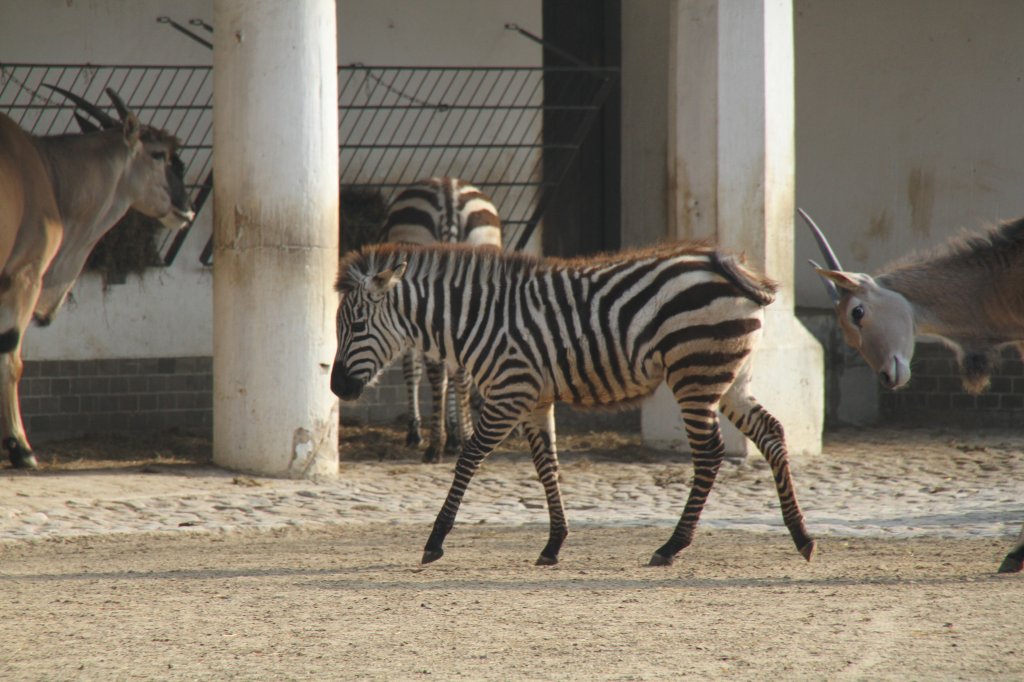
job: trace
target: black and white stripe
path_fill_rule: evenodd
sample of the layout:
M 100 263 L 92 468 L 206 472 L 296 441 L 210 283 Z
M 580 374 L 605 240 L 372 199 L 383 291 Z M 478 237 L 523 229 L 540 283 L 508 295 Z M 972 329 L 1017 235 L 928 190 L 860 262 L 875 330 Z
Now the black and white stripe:
M 382 241 L 424 245 L 439 242 L 501 247 L 501 223 L 496 209 L 488 197 L 475 186 L 452 177 L 434 177 L 415 183 L 399 193 L 390 206 L 382 233 Z M 430 437 L 424 456 L 424 462 L 439 462 L 442 449 L 455 452 L 472 433 L 469 397 L 471 384 L 463 372 L 454 371 L 455 392 L 448 391 L 448 373 L 441 363 L 427 361 L 427 373 L 431 388 L 433 410 L 429 427 Z M 423 369 L 419 352 L 409 351 L 403 355 L 403 375 L 407 392 L 408 419 L 406 445 L 417 448 L 421 442 L 420 432 L 422 421 L 418 398 Z
M 457 462 L 454 481 L 425 547 L 423 562 L 439 558 L 466 488 L 482 459 L 501 443 L 515 426 L 522 423 L 549 506 L 550 535 L 537 563 L 554 564 L 568 531 L 559 489 L 553 410 L 555 400 L 596 407 L 633 402 L 645 398 L 665 381 L 678 401 L 694 454 L 695 480 L 682 516 L 670 539 L 652 555 L 651 564 L 667 564 L 689 543 L 724 456 L 718 414 L 719 409 L 761 450 L 772 468 L 785 522 L 799 551 L 809 560 L 814 548 L 794 494 L 782 426 L 747 391 L 746 365 L 760 335 L 764 308 L 772 299 L 775 285 L 709 247 L 682 245 L 568 261 L 469 249 L 457 246 L 423 248 L 386 245 L 370 247 L 343 260 L 339 275 L 338 352 L 332 373 L 332 390 L 343 399 L 353 399 L 396 355 L 411 347 L 470 373 L 485 400 L 477 426 Z

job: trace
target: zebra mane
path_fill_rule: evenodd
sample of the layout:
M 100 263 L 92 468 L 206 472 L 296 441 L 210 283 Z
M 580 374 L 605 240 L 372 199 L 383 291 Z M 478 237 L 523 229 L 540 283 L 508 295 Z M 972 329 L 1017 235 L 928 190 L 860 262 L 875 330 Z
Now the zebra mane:
M 777 285 L 774 281 L 745 267 L 741 256 L 723 254 L 706 242 L 674 242 L 650 247 L 571 258 L 540 257 L 520 252 L 504 252 L 494 248 L 481 248 L 459 243 L 440 243 L 427 246 L 395 243 L 370 244 L 348 254 L 340 261 L 336 290 L 342 294 L 365 284 L 373 276 L 385 270 L 393 270 L 404 262 L 408 263 L 411 271 L 418 271 L 451 258 L 470 258 L 486 264 L 500 265 L 503 269 L 533 272 L 542 269 L 581 269 L 599 267 L 647 257 L 664 258 L 692 255 L 707 257 L 715 271 L 738 287 L 745 296 L 761 305 L 766 305 L 773 300 Z

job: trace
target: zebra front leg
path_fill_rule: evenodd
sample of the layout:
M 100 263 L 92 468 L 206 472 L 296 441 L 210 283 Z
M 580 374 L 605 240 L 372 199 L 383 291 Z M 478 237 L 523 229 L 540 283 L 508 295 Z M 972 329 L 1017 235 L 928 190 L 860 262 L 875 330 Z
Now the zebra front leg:
M 782 425 L 754 398 L 746 392 L 745 383 L 737 382 L 723 398 L 721 409 L 728 419 L 757 446 L 771 467 L 784 521 L 798 550 L 807 561 L 811 560 L 815 547 L 815 542 L 807 532 L 801 510 L 797 501 L 792 480 Z
M 426 361 L 428 379 L 431 385 L 433 410 L 431 415 L 429 443 L 423 457 L 423 463 L 440 463 L 446 435 L 446 397 L 448 380 L 447 369 L 444 363 L 431 360 Z
M 528 420 L 523 423 L 527 439 L 530 445 L 533 462 L 545 492 L 550 521 L 549 538 L 535 565 L 554 565 L 558 563 L 558 555 L 564 541 L 568 534 L 568 527 L 559 486 L 559 470 L 555 437 L 554 408 L 553 404 L 535 411 Z
M 701 513 L 724 457 L 724 443 L 721 436 L 717 413 L 713 407 L 684 406 L 682 410 L 684 422 L 692 452 L 694 468 L 694 480 L 682 515 L 670 539 L 654 553 L 649 563 L 650 567 L 671 565 L 676 555 L 690 544 Z
M 1004 559 L 998 570 L 999 573 L 1012 573 L 1021 572 L 1024 567 L 1024 527 L 1022 527 L 1015 546 Z
M 441 558 L 444 554 L 443 543 L 453 526 L 461 502 L 469 483 L 483 459 L 495 449 L 507 436 L 528 410 L 522 402 L 513 401 L 501 408 L 502 400 L 486 404 L 477 427 L 462 452 L 456 464 L 454 479 L 441 510 L 437 516 L 423 552 L 422 563 L 426 564 Z
M 422 374 L 422 363 L 418 351 L 408 349 L 403 356 L 403 376 L 407 391 L 407 402 L 409 418 L 407 427 L 406 446 L 410 448 L 418 448 L 421 442 L 420 430 L 421 426 L 421 418 L 419 404 L 419 390 Z

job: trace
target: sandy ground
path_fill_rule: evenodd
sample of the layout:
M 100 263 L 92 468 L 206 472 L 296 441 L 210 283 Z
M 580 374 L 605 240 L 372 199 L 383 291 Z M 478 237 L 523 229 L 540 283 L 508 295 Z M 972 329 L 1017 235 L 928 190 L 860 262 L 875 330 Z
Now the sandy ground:
M 805 564 L 783 536 L 707 530 L 674 567 L 653 569 L 642 565 L 650 550 L 665 538 L 663 529 L 578 529 L 559 566 L 541 569 L 530 564 L 544 533 L 543 528 L 474 527 L 459 530 L 459 550 L 424 568 L 417 564 L 423 532 L 408 526 L 376 525 L 358 528 L 192 537 L 112 536 L 58 543 L 23 543 L 5 549 L 0 587 L 5 616 L 0 678 L 10 680 L 224 679 L 263 680 L 317 679 L 416 680 L 892 679 L 1018 680 L 1024 678 L 1024 579 L 993 575 L 991 557 L 1003 544 L 990 540 L 939 540 L 821 539 L 816 561 Z
M 425 567 L 418 563 L 427 528 L 421 521 L 373 519 L 329 527 L 301 524 L 293 528 L 91 535 L 0 543 L 0 601 L 5 619 L 0 647 L 0 680 L 276 680 L 309 679 L 394 680 L 912 679 L 1024 680 L 1024 574 L 998 576 L 993 572 L 1011 543 L 1006 531 L 1020 524 L 1024 440 L 1012 434 L 971 435 L 931 431 L 846 433 L 831 438 L 823 456 L 797 461 L 794 473 L 819 550 L 809 565 L 797 554 L 779 523 L 763 466 L 754 462 L 725 469 L 696 540 L 669 568 L 647 568 L 644 563 L 671 531 L 666 525 L 576 523 L 556 567 L 532 565 L 546 534 L 543 510 L 531 511 L 535 523 L 506 523 L 468 509 L 446 545 L 445 558 Z M 181 477 L 154 475 L 207 461 L 208 442 L 168 435 L 152 443 L 71 442 L 39 448 L 45 471 L 30 478 L 8 472 L 3 486 L 28 505 L 40 503 L 46 483 L 85 497 L 98 479 L 169 494 Z M 642 462 L 660 491 L 687 485 L 689 465 L 661 466 L 663 455 L 639 449 L 631 436 L 580 434 L 563 438 L 571 521 L 573 486 L 618 475 L 617 485 L 629 487 L 625 457 Z M 414 475 L 414 461 L 393 446 L 394 431 L 348 432 L 352 476 L 379 460 L 398 477 Z M 961 526 L 974 529 L 956 538 L 920 520 L 888 538 L 838 519 L 846 506 L 856 519 L 902 518 L 906 510 L 944 510 L 939 521 L 955 535 Z M 737 512 L 729 506 L 763 492 L 767 531 L 747 532 L 721 528 Z M 197 490 L 238 485 L 237 477 L 213 470 L 190 482 Z M 495 480 L 516 469 L 514 451 L 489 471 Z M 962 519 L 953 512 L 961 501 L 976 510 Z M 439 506 L 444 489 L 426 491 Z

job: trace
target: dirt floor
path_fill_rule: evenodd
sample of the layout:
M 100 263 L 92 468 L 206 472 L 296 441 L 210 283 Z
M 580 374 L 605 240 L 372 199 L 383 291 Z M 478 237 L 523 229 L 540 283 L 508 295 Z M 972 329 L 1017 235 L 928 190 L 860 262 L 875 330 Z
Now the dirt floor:
M 1007 538 L 890 538 L 819 536 L 814 562 L 803 562 L 783 530 L 751 533 L 701 526 L 695 542 L 668 568 L 648 568 L 645 561 L 671 530 L 664 527 L 605 527 L 577 523 L 556 567 L 535 567 L 533 561 L 547 534 L 542 513 L 537 524 L 511 526 L 486 523 L 457 525 L 442 560 L 424 567 L 418 562 L 427 529 L 418 524 L 370 523 L 341 527 L 175 534 L 106 535 L 0 544 L 0 597 L 5 625 L 0 640 L 0 680 L 424 680 L 652 680 L 656 679 L 801 680 L 1024 680 L 1024 574 L 996 575 L 994 569 L 1009 546 Z M 851 481 L 858 475 L 884 482 L 927 470 L 956 472 L 982 486 L 989 476 L 1017 476 L 1024 442 L 1014 436 L 963 436 L 933 431 L 841 437 L 826 445 L 829 458 L 803 462 L 804 472 L 829 469 L 836 480 Z M 49 471 L 89 469 L 142 471 L 209 462 L 209 442 L 182 434 L 165 435 L 152 441 L 82 440 L 39 446 L 40 460 Z M 635 435 L 564 434 L 562 447 L 598 459 L 663 457 L 639 447 Z M 409 452 L 394 448 L 395 429 L 345 430 L 343 451 L 350 460 L 409 459 Z M 953 494 L 938 486 L 920 494 L 932 497 Z
M 1006 544 L 992 540 L 881 540 L 821 538 L 816 560 L 807 565 L 782 536 L 706 530 L 671 568 L 644 567 L 649 551 L 664 539 L 665 529 L 582 528 L 575 532 L 559 566 L 540 568 L 531 564 L 544 535 L 543 527 L 473 527 L 459 530 L 458 549 L 429 567 L 417 565 L 424 531 L 416 527 L 383 525 L 345 529 L 209 536 L 113 536 L 63 542 L 21 543 L 4 548 L 0 595 L 5 611 L 0 678 L 7 680 L 221 679 L 268 680 L 317 679 L 413 680 L 906 679 L 1024 680 L 1024 579 L 993 574 L 991 557 Z

